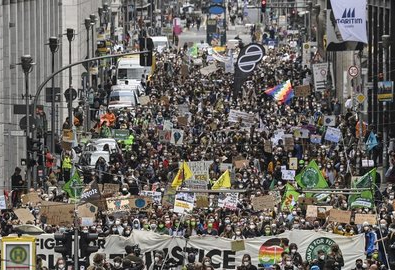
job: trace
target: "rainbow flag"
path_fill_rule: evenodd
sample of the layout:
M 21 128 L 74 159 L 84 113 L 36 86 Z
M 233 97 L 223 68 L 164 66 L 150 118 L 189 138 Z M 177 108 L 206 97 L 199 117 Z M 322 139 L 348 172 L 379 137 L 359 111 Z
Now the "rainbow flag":
M 292 81 L 288 80 L 287 81 L 274 87 L 270 88 L 266 90 L 265 91 L 266 94 L 271 96 L 277 101 L 282 102 L 280 103 L 285 103 L 292 99 L 294 96 L 293 88 L 292 87 L 291 82 Z

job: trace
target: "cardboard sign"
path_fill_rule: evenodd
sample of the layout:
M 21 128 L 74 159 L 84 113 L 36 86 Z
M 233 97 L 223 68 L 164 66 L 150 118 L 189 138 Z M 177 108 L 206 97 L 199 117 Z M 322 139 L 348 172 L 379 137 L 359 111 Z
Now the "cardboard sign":
M 205 76 L 206 76 L 217 71 L 218 69 L 215 64 L 210 64 L 212 65 L 209 65 L 200 69 L 200 73 Z
M 34 216 L 28 209 L 24 208 L 18 208 L 13 211 L 20 221 L 22 221 L 23 224 L 25 224 L 29 221 L 30 221 L 34 222 L 35 218 Z
M 317 218 L 321 219 L 325 219 L 329 214 L 328 209 L 327 211 L 326 207 L 324 207 L 318 206 L 317 209 Z
M 268 140 L 267 139 L 264 143 L 264 152 L 268 153 L 272 153 L 272 142 Z
M 309 132 L 311 132 L 307 129 L 300 128 L 296 128 L 295 130 L 294 128 L 294 134 L 293 134 L 295 138 L 300 138 L 305 139 L 309 138 Z
M 119 197 L 112 197 L 106 199 L 107 207 L 108 212 L 115 212 L 124 211 L 128 211 L 130 210 L 129 199 L 124 197 L 125 198 Z
M 170 102 L 168 97 L 167 96 L 163 96 L 160 98 L 161 104 L 161 105 L 165 106 L 169 106 Z
M 151 191 L 144 191 L 144 190 L 140 192 L 141 197 L 142 196 L 145 196 L 151 198 L 155 204 L 161 204 L 162 198 L 162 194 L 161 192 Z
M 351 215 L 351 211 L 347 211 L 335 209 L 331 209 L 329 212 L 329 221 L 332 221 L 342 223 L 349 223 L 350 221 Z
M 286 151 L 292 151 L 294 148 L 294 140 L 292 134 L 286 134 L 283 136 L 284 142 L 284 147 Z
M 147 211 L 151 209 L 152 207 L 153 202 L 152 198 L 145 196 L 131 196 L 129 199 L 129 205 L 131 210 Z
M 181 76 L 184 80 L 188 75 L 189 71 L 188 69 L 188 65 L 183 64 L 181 67 Z
M 80 220 L 81 226 L 93 226 L 94 222 L 94 218 L 86 217 L 81 217 Z
M 113 194 L 119 192 L 120 187 L 119 184 L 105 183 L 104 185 L 103 183 L 102 194 Z
M 95 218 L 98 208 L 98 207 L 90 203 L 84 203 L 86 204 L 79 205 L 77 208 L 78 212 L 78 216 L 81 217 Z
M 169 130 L 159 130 L 158 134 L 159 136 L 159 141 L 165 143 L 169 143 L 171 138 L 171 131 Z
M 271 195 L 268 195 L 264 196 L 255 197 L 252 199 L 252 203 L 255 211 L 262 211 L 265 209 L 274 209 L 275 207 L 275 200 L 273 196 Z
M 42 204 L 41 209 L 41 215 L 46 218 L 46 222 L 47 224 L 56 225 L 66 225 L 73 224 L 74 216 L 74 205 L 70 204 L 60 203 L 58 204 Z
M 21 195 L 21 200 L 23 204 L 28 204 L 30 202 L 34 204 L 36 204 L 42 202 L 42 200 L 39 196 L 37 192 L 29 192 L 31 193 Z
M 231 250 L 234 252 L 241 251 L 245 250 L 245 244 L 244 240 L 235 240 L 237 241 L 232 241 L 231 244 Z
M 294 91 L 295 97 L 307 97 L 309 96 L 311 92 L 310 85 L 300 85 L 302 86 L 298 86 L 294 87 Z
M 150 102 L 150 97 L 148 96 L 140 96 L 139 98 L 140 104 L 144 106 L 145 105 L 149 104 Z
M 324 206 L 308 205 L 306 211 L 306 217 L 317 218 L 322 218 L 323 212 L 325 216 L 326 218 L 326 212 L 332 209 L 334 207 L 330 206 Z
M 355 217 L 355 221 L 354 219 L 355 224 L 364 224 L 362 223 L 367 222 L 370 224 L 368 225 L 373 225 L 377 223 L 377 218 L 375 214 L 356 214 Z
M 238 197 L 238 193 L 228 193 L 224 194 L 221 194 L 218 198 L 218 207 L 224 208 L 232 210 L 236 210 L 237 209 Z
M 289 168 L 292 170 L 297 170 L 298 166 L 298 159 L 296 157 L 293 157 L 289 158 Z
M 234 161 L 234 167 L 237 169 L 243 168 L 245 166 L 243 165 L 248 165 L 249 163 L 249 161 L 247 160 L 236 160 L 238 161 Z

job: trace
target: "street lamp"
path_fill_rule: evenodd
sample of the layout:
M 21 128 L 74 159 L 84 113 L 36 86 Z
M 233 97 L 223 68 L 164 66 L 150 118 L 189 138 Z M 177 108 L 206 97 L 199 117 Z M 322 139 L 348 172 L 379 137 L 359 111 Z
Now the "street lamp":
M 56 132 L 55 125 L 55 92 L 54 87 L 55 89 L 54 83 L 54 79 L 52 79 L 51 84 L 52 82 L 51 89 L 51 139 L 51 152 L 54 153 L 55 151 L 55 130 Z M 59 47 L 59 39 L 56 37 L 50 37 L 49 39 L 49 43 L 45 45 L 49 45 L 51 52 L 52 56 L 51 69 L 52 74 L 56 71 L 54 70 L 55 66 L 55 53 L 58 51 Z
M 388 165 L 387 140 L 388 134 L 387 107 L 386 109 L 387 102 L 384 101 L 383 104 L 383 157 L 383 176 L 385 175 Z M 387 59 L 388 61 L 388 52 L 390 44 L 390 36 L 388 35 L 382 35 L 383 53 L 383 70 L 384 80 L 385 82 L 388 78 L 387 71 L 388 73 Z M 383 183 L 386 183 L 386 180 L 384 176 L 383 179 Z
M 90 20 L 92 29 L 92 42 L 91 40 L 92 48 L 92 57 L 96 57 L 95 52 L 95 43 L 94 41 L 95 27 L 94 27 L 96 23 L 97 19 L 96 15 L 95 14 L 91 14 L 90 16 Z M 96 78 L 95 88 L 97 91 L 97 75 Z M 93 86 L 93 75 L 92 77 L 92 88 Z
M 102 19 L 103 11 L 103 7 L 99 7 L 98 10 L 99 19 L 100 27 L 102 24 Z
M 306 7 L 309 13 L 308 16 L 309 19 L 308 26 L 306 26 L 308 30 L 308 41 L 311 41 L 311 19 L 312 5 L 312 1 L 308 1 L 306 4 Z
M 88 94 L 90 86 L 90 67 L 91 63 L 89 61 L 86 66 L 87 68 L 87 73 L 86 80 L 87 80 L 85 92 L 85 100 L 86 104 L 85 105 L 86 109 L 85 126 L 85 131 L 87 131 L 89 130 L 89 126 L 88 121 L 90 116 L 89 109 L 88 98 Z M 88 59 L 90 58 L 89 49 L 89 31 L 91 27 L 91 20 L 90 18 L 86 18 L 84 22 L 85 27 L 87 32 L 87 45 L 86 43 L 87 51 L 87 55 L 86 59 Z
M 26 157 L 27 171 L 26 178 L 28 186 L 28 190 L 29 188 L 30 190 L 31 184 L 30 161 L 30 160 L 29 149 L 28 151 L 30 140 L 29 142 L 30 134 L 30 121 L 29 100 L 29 86 L 28 79 L 29 73 L 31 73 L 33 69 L 33 65 L 34 65 L 32 57 L 29 55 L 25 55 L 21 57 L 21 64 L 25 77 L 25 92 L 26 104 L 25 102 L 26 108 Z
M 69 119 L 70 125 L 69 123 L 69 128 L 72 129 L 73 125 L 73 110 L 72 103 L 73 99 L 72 82 L 72 69 L 70 66 L 69 73 L 69 104 L 68 113 Z M 72 62 L 72 47 L 71 43 L 75 38 L 75 33 L 74 29 L 68 28 L 67 27 L 66 34 L 67 38 L 69 42 L 69 64 L 73 63 Z

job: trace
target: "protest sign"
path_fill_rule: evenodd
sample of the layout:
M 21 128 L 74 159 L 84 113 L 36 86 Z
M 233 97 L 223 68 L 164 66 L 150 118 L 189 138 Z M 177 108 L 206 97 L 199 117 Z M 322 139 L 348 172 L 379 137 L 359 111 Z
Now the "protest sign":
M 73 139 L 73 131 L 69 129 L 63 129 L 62 132 L 62 140 L 65 141 L 72 141 Z
M 272 144 L 270 140 L 265 140 L 264 145 L 264 152 L 268 153 L 272 153 Z
M 120 187 L 119 184 L 105 183 L 104 182 L 102 189 L 102 194 L 113 194 L 119 192 Z
M 196 196 L 196 207 L 199 208 L 204 208 L 209 207 L 209 201 L 207 196 Z
M 187 164 L 191 171 L 193 175 L 189 180 L 185 182 L 189 182 L 191 180 L 204 181 L 206 185 L 209 180 L 209 169 L 211 165 L 212 165 L 214 161 L 212 160 L 210 161 L 191 161 L 187 162 Z M 179 166 L 181 166 L 181 163 L 179 163 Z
M 327 129 L 325 135 L 325 140 L 330 141 L 336 143 L 338 143 L 341 138 L 341 133 L 340 129 L 331 127 L 327 127 Z
M 246 112 L 231 109 L 228 116 L 228 121 L 232 123 L 237 123 L 241 122 L 241 127 L 245 127 L 249 128 L 254 124 L 256 116 L 255 114 L 251 114 Z
M 195 197 L 194 193 L 177 193 L 175 197 L 174 208 L 174 212 L 176 213 L 180 213 L 191 212 L 193 209 L 195 198 Z
M 113 135 L 114 139 L 118 141 L 121 140 L 127 140 L 129 137 L 129 130 L 117 129 L 113 129 Z
M 41 211 L 41 215 L 46 218 L 46 222 L 47 224 L 56 225 L 66 225 L 73 224 L 74 216 L 74 205 L 70 204 L 62 203 L 48 203 L 47 201 L 47 204 L 42 203 L 40 211 Z
M 178 116 L 177 121 L 180 126 L 187 126 L 188 124 L 188 117 L 182 116 L 183 117 L 179 117 Z
M 93 226 L 94 224 L 94 218 L 88 217 L 82 217 L 80 218 L 81 226 Z
M 315 218 L 320 217 L 317 215 L 321 214 L 321 216 L 324 211 L 325 213 L 333 208 L 332 206 L 321 206 L 311 205 L 307 205 L 306 212 L 306 217 L 310 217 Z
M 252 204 L 255 211 L 262 211 L 266 209 L 271 209 L 271 210 L 275 208 L 275 198 L 271 195 L 268 195 L 264 196 L 254 197 L 252 200 Z
M 152 209 L 153 200 L 151 197 L 143 196 L 133 196 L 129 197 L 129 203 L 131 210 L 147 211 L 151 209 Z
M 110 212 L 128 211 L 130 210 L 129 199 L 125 197 L 112 197 L 106 199 L 107 207 L 107 211 Z
M 139 101 L 142 106 L 146 105 L 150 103 L 150 97 L 148 96 L 140 96 L 139 99 Z
M 29 221 L 30 222 L 34 222 L 35 218 L 33 214 L 28 210 L 30 209 L 22 208 L 18 208 L 13 210 L 15 214 L 22 223 L 25 224 Z
M 169 106 L 170 102 L 169 97 L 167 96 L 163 96 L 160 98 L 161 104 L 161 105 L 165 106 Z
M 26 194 L 21 195 L 21 200 L 23 205 L 24 204 L 33 203 L 34 205 L 40 202 L 42 202 L 42 200 L 39 196 L 37 192 L 33 191 Z
M 1 195 L 0 198 L 0 210 L 5 209 L 9 208 L 7 207 L 7 203 L 4 195 Z
M 332 221 L 342 223 L 349 223 L 350 221 L 351 215 L 351 211 L 347 211 L 336 209 L 331 209 L 329 212 L 329 221 Z
M 212 65 L 209 65 L 200 69 L 200 73 L 204 76 L 206 76 L 212 73 L 213 73 L 218 70 L 218 69 L 215 64 L 210 64 Z
M 305 139 L 309 138 L 309 133 L 311 132 L 307 129 L 301 128 L 295 128 L 294 130 L 294 134 L 293 134 L 295 138 L 300 138 Z
M 169 143 L 171 138 L 171 130 L 159 130 L 158 133 L 159 137 L 159 141 L 163 143 Z
M 310 138 L 311 143 L 316 144 L 321 144 L 322 136 L 320 135 L 311 135 Z
M 248 165 L 249 163 L 249 161 L 244 159 L 245 160 L 238 160 L 234 161 L 234 165 L 236 169 L 238 169 L 243 168 L 243 167 Z
M 310 94 L 310 85 L 303 85 L 299 86 L 295 86 L 294 88 L 294 91 L 295 97 L 308 97 Z
M 313 197 L 308 198 L 304 197 L 300 197 L 299 195 L 298 199 L 298 203 L 301 205 L 312 205 L 316 203 L 317 203 L 317 198 Z
M 90 203 L 84 203 L 86 204 L 79 205 L 77 208 L 78 212 L 78 216 L 81 217 L 86 217 L 95 218 L 98 208 L 98 207 Z
M 367 222 L 370 224 L 368 225 L 373 225 L 377 223 L 377 216 L 374 214 L 357 214 L 356 213 L 354 222 L 359 225 L 365 223 L 363 222 Z
M 151 198 L 155 204 L 161 204 L 162 198 L 162 194 L 161 192 L 151 191 L 147 191 L 143 190 L 140 192 L 140 196 L 145 196 Z
M 298 168 L 298 161 L 297 157 L 293 157 L 289 158 L 289 168 L 292 170 L 297 170 Z
M 293 151 L 294 147 L 294 139 L 292 134 L 285 134 L 283 137 L 284 143 L 284 147 L 286 151 Z
M 182 145 L 183 143 L 184 135 L 184 131 L 180 129 L 173 129 L 175 128 L 171 129 L 171 136 L 170 143 L 176 145 Z
M 284 170 L 280 171 L 282 172 L 282 179 L 285 180 L 289 180 L 293 181 L 295 177 L 295 170 Z
M 238 197 L 238 193 L 228 193 L 224 194 L 220 194 L 218 197 L 218 207 L 220 207 L 232 210 L 236 210 L 237 208 Z

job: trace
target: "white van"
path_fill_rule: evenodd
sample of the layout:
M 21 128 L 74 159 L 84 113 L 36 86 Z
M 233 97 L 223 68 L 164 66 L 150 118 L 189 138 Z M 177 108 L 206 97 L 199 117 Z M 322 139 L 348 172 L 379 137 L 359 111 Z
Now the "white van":
M 162 53 L 164 49 L 169 48 L 170 48 L 170 44 L 168 38 L 165 36 L 153 36 L 151 38 L 153 42 L 154 47 L 157 52 Z
M 141 81 L 144 74 L 144 78 L 149 75 L 151 71 L 151 67 L 140 66 L 139 55 L 131 57 L 123 57 L 118 60 L 116 75 L 117 80 L 117 84 L 125 84 L 125 81 L 128 81 L 129 85 L 137 87 L 137 85 L 141 85 Z
M 127 108 L 134 107 L 140 104 L 139 99 L 139 94 L 137 89 L 128 85 L 115 85 L 110 89 L 112 90 L 109 97 L 109 101 L 108 108 L 111 109 Z

